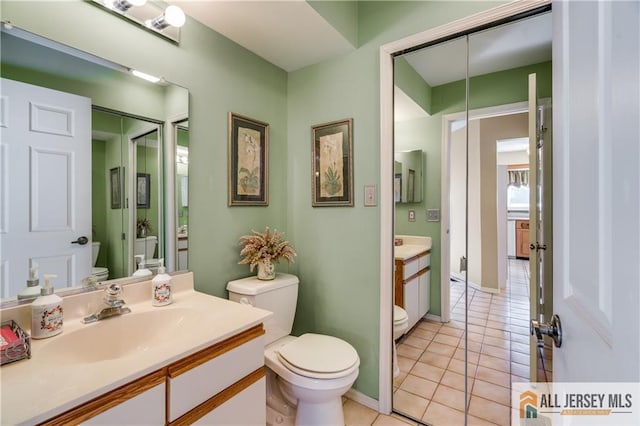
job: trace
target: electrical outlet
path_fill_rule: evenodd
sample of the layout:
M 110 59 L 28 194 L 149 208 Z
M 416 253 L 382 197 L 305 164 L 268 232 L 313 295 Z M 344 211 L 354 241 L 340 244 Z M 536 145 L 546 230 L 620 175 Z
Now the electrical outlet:
M 438 209 L 427 209 L 427 221 L 432 222 L 436 222 L 440 221 L 440 210 Z
M 415 210 L 409 210 L 408 213 L 408 221 L 411 222 L 415 222 L 416 218 L 415 214 Z

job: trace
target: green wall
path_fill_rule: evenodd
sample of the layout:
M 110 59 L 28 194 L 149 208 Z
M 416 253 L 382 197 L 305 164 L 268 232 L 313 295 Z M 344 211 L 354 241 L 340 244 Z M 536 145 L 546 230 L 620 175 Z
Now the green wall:
M 181 31 L 182 40 L 179 47 L 139 29 L 85 2 L 34 2 L 2 1 L 2 17 L 17 26 L 119 63 L 164 77 L 190 90 L 190 217 L 190 238 L 189 265 L 194 272 L 196 289 L 226 298 L 226 281 L 249 275 L 248 267 L 238 264 L 238 238 L 254 229 L 263 229 L 265 225 L 285 231 L 299 254 L 290 271 L 300 276 L 300 293 L 294 333 L 313 331 L 342 337 L 355 346 L 361 359 L 360 374 L 354 387 L 372 398 L 378 398 L 380 207 L 363 207 L 363 185 L 380 183 L 380 161 L 393 161 L 379 158 L 379 49 L 380 45 L 477 12 L 499 4 L 495 2 L 357 2 L 359 49 L 353 52 L 288 74 L 190 18 Z M 270 190 L 268 207 L 227 207 L 227 115 L 230 110 L 269 123 Z M 311 208 L 310 125 L 354 117 L 354 207 Z M 428 153 L 429 164 L 438 157 Z M 277 268 L 287 271 L 286 263 Z
M 361 359 L 360 374 L 354 388 L 374 398 L 378 398 L 380 259 L 380 208 L 363 207 L 363 185 L 380 183 L 380 161 L 394 161 L 380 158 L 379 115 L 379 49 L 381 45 L 476 12 L 497 4 L 481 2 L 373 2 L 358 2 L 359 22 L 359 47 L 355 52 L 289 73 L 288 90 L 288 199 L 289 234 L 299 254 L 295 266 L 301 282 L 294 333 L 310 331 L 332 334 L 348 341 L 356 348 Z M 354 118 L 354 207 L 311 207 L 310 126 L 344 118 Z

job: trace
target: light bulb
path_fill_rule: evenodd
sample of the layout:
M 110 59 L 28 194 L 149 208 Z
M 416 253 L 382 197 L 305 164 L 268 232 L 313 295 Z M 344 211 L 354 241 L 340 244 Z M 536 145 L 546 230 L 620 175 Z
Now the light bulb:
M 160 78 L 144 73 L 134 69 L 134 70 L 131 71 L 134 76 L 138 77 L 151 82 L 156 83 L 160 81 Z
M 170 5 L 165 9 L 164 15 L 166 22 L 170 25 L 178 28 L 183 26 L 185 22 L 186 18 L 184 13 L 180 7 L 174 5 Z

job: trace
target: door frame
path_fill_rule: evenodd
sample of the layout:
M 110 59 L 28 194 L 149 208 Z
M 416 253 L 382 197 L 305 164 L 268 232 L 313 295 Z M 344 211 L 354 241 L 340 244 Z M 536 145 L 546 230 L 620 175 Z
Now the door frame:
M 441 173 L 441 287 L 441 322 L 448 322 L 450 318 L 450 288 L 449 284 L 450 268 L 450 235 L 447 231 L 450 224 L 450 213 L 449 209 L 450 197 L 450 169 L 451 123 L 466 119 L 466 113 L 462 111 L 443 115 L 442 120 Z M 528 101 L 511 103 L 469 110 L 469 121 L 528 112 Z M 546 97 L 539 100 L 539 104 L 547 107 L 551 106 L 551 98 Z M 497 293 L 482 288 L 478 284 L 470 283 L 471 286 L 481 291 Z M 503 254 L 499 252 L 499 257 Z
M 130 253 L 134 253 L 136 236 L 137 208 L 134 196 L 136 189 L 137 152 L 134 140 L 151 133 L 157 132 L 158 136 L 158 147 L 159 153 L 157 161 L 158 173 L 158 181 L 163 183 L 164 179 L 163 169 L 164 165 L 163 160 L 165 145 L 162 123 L 146 122 L 137 126 L 125 135 L 127 141 L 128 151 L 128 165 L 131 176 L 126 181 L 127 191 L 128 197 L 126 206 L 128 210 L 128 244 L 127 263 L 129 276 L 135 272 L 136 265 L 134 256 Z M 165 252 L 164 249 L 165 239 L 163 236 L 165 227 L 164 222 L 164 198 L 163 191 L 158 191 L 157 196 L 159 197 L 158 204 L 158 214 L 159 222 L 156 229 L 162 230 L 158 237 L 158 258 L 164 257 Z
M 393 161 L 384 161 L 393 158 L 393 74 L 393 60 L 396 53 L 408 49 L 445 38 L 524 13 L 549 5 L 552 0 L 516 0 L 411 36 L 385 44 L 380 47 L 380 225 L 380 321 L 379 344 L 379 388 L 378 411 L 387 414 L 391 413 L 393 395 L 392 390 L 393 298 L 393 235 L 394 231 L 393 170 Z

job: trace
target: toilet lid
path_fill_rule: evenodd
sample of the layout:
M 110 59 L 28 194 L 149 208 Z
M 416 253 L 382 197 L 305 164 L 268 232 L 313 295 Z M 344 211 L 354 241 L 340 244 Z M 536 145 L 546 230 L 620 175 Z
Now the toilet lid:
M 396 305 L 394 305 L 393 319 L 395 324 L 396 323 L 403 322 L 408 319 L 408 316 L 406 311 L 402 308 Z
M 310 372 L 319 373 L 334 373 L 346 370 L 352 367 L 359 362 L 358 354 L 350 344 L 340 339 L 330 336 L 309 333 L 301 336 L 289 343 L 279 349 L 279 354 L 282 359 L 292 366 L 298 369 Z
M 92 275 L 104 275 L 109 273 L 108 268 L 104 267 L 93 267 L 92 270 Z

